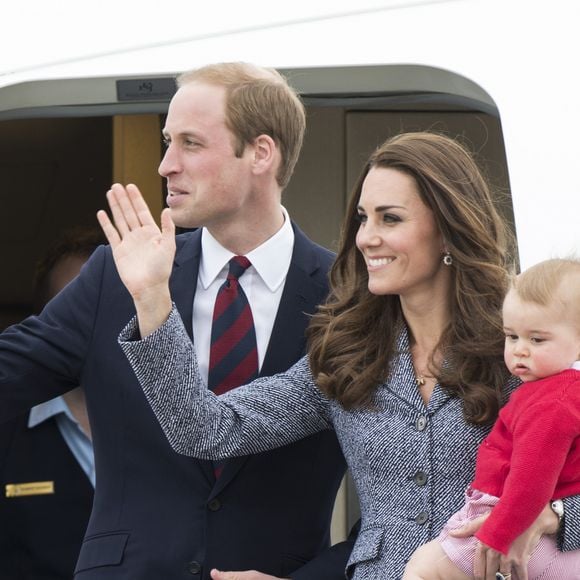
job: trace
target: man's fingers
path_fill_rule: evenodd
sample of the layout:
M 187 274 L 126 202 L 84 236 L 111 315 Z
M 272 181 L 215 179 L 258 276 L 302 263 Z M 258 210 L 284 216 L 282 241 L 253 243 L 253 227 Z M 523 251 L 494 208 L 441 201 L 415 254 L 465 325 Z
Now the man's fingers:
M 232 572 L 222 572 L 215 569 L 213 569 L 210 573 L 212 580 L 236 580 L 235 577 Z
M 112 216 L 112 221 L 121 239 L 129 232 L 129 227 L 127 223 L 122 209 L 119 204 L 116 192 L 114 186 L 107 192 L 106 196 Z
M 171 215 L 171 211 L 169 208 L 165 208 L 161 214 L 161 227 L 162 233 L 164 237 L 169 237 L 173 239 L 175 235 L 175 225 L 172 219 Z
M 97 219 L 100 225 L 103 232 L 112 248 L 114 249 L 121 240 L 121 239 L 117 230 L 110 220 L 109 216 L 107 214 L 104 210 L 99 210 L 97 213 Z
M 130 232 L 143 226 L 152 226 L 157 227 L 149 209 L 141 193 L 136 185 L 130 184 L 125 187 L 117 183 L 112 185 L 110 190 L 107 193 L 107 198 L 112 216 L 112 220 L 119 236 L 122 239 Z M 169 227 L 173 227 L 172 223 Z
M 220 571 L 213 569 L 210 573 L 212 580 L 244 580 L 244 572 L 228 572 Z
M 133 209 L 140 225 L 156 225 L 153 217 L 148 206 L 143 197 L 138 187 L 134 184 L 127 184 L 126 190 Z
M 115 184 L 110 188 L 118 204 L 116 208 L 117 212 L 112 214 L 117 224 L 117 218 L 122 219 L 127 226 L 129 231 L 136 229 L 142 225 L 133 204 L 132 200 L 129 196 L 128 190 L 120 184 Z M 125 233 L 120 230 L 122 237 Z
M 279 578 L 253 570 L 232 572 L 232 571 L 227 572 L 219 571 L 216 569 L 212 569 L 210 573 L 212 580 L 281 580 Z

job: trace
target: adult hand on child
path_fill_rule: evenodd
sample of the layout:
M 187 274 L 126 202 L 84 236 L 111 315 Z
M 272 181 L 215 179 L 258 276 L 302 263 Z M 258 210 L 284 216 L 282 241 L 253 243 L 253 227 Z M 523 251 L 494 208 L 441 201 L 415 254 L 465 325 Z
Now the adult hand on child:
M 548 503 L 534 523 L 513 542 L 507 556 L 501 554 L 482 544 L 476 552 L 474 560 L 474 579 L 479 580 L 496 580 L 496 572 L 500 572 L 505 576 L 511 573 L 510 580 L 528 580 L 527 565 L 532 552 L 544 534 L 557 534 L 559 523 L 558 518 Z M 483 524 L 489 514 L 487 514 L 475 519 L 464 526 L 449 533 L 455 537 L 466 537 L 473 536 Z
M 489 580 L 504 579 L 516 580 L 519 578 L 514 571 L 513 564 L 509 557 L 480 542 L 476 549 L 474 560 L 474 568 L 473 572 L 475 580 Z

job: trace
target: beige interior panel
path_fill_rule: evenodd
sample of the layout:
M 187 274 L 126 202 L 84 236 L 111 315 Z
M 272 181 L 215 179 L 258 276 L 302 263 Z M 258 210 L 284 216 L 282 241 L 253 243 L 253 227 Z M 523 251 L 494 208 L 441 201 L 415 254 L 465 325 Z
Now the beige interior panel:
M 124 184 L 134 183 L 139 186 L 140 190 L 147 202 L 155 219 L 158 219 L 163 206 L 162 180 L 157 171 L 161 157 L 160 134 L 160 123 L 158 115 L 118 115 L 113 118 L 113 181 Z
M 337 108 L 318 108 L 312 107 L 307 110 L 307 130 L 301 155 L 292 178 L 283 195 L 283 203 L 292 217 L 306 234 L 316 242 L 330 249 L 336 249 L 343 212 L 345 168 L 344 159 L 344 110 Z

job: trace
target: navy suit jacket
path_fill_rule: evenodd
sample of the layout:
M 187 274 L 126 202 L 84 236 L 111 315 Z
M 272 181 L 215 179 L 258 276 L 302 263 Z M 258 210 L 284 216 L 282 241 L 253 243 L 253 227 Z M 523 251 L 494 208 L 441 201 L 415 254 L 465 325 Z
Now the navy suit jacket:
M 81 384 L 85 389 L 94 444 L 97 482 L 93 509 L 76 568 L 76 580 L 135 578 L 141 580 L 208 579 L 212 566 L 224 570 L 256 569 L 276 576 L 318 580 L 344 578 L 344 568 L 352 545 L 348 542 L 328 550 L 330 520 L 336 492 L 346 468 L 335 434 L 331 430 L 268 453 L 230 460 L 216 483 L 210 463 L 181 456 L 171 450 L 117 341 L 119 332 L 134 313 L 132 301 L 119 278 L 108 246 L 97 249 L 78 277 L 40 313 L 0 334 L 0 421 Z M 327 274 L 334 255 L 309 240 L 295 227 L 295 245 L 282 299 L 261 373 L 266 376 L 286 369 L 303 355 L 308 314 L 328 295 Z M 177 236 L 177 253 L 170 283 L 172 296 L 191 336 L 193 302 L 201 250 L 201 231 Z
M 0 578 L 4 580 L 71 580 L 91 510 L 93 495 L 93 487 L 60 433 L 55 418 L 51 417 L 33 428 L 28 428 L 28 413 L 0 426 Z M 55 493 L 15 496 L 9 497 L 6 493 L 6 486 L 12 484 L 39 483 L 52 481 Z

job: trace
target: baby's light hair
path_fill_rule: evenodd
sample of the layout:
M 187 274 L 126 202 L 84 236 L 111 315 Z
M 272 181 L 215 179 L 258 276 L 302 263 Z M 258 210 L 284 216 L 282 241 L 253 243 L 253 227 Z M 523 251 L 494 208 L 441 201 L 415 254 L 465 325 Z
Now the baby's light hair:
M 566 310 L 568 316 L 580 326 L 580 258 L 574 257 L 556 258 L 543 261 L 536 264 L 512 279 L 511 287 L 523 301 L 535 303 L 545 307 L 557 300 Z

